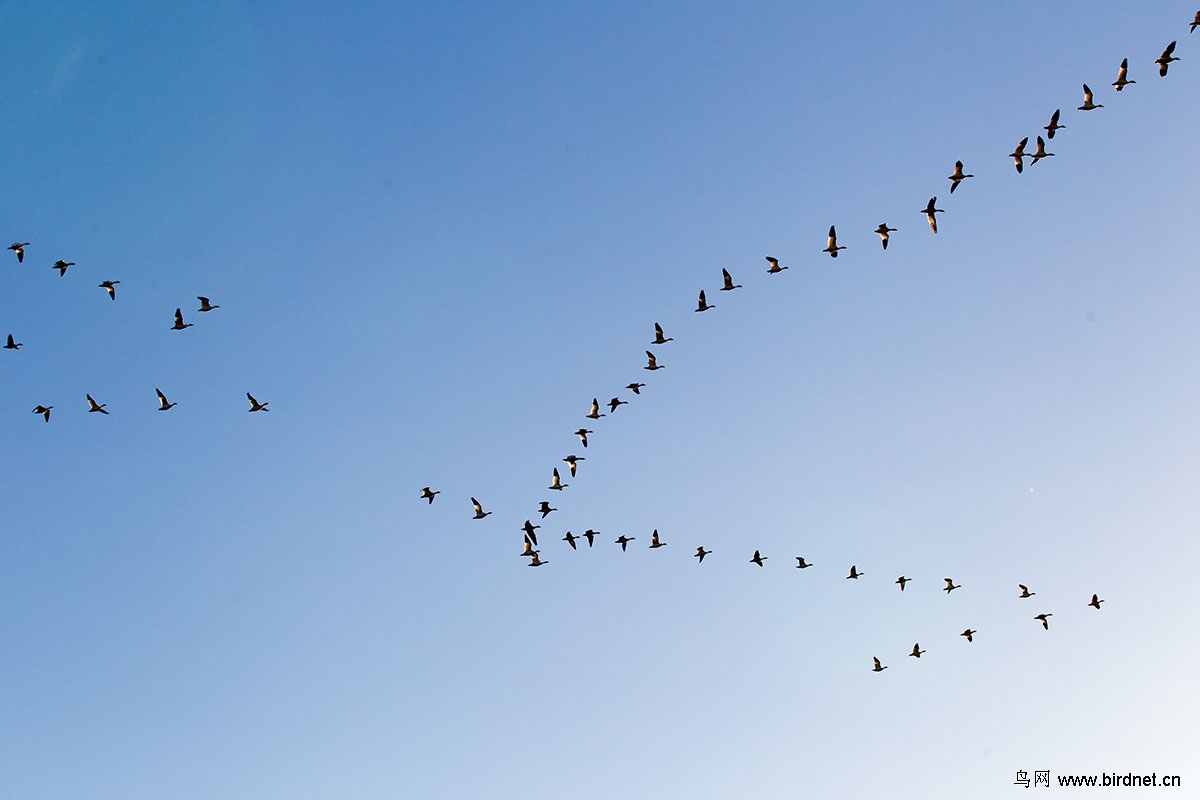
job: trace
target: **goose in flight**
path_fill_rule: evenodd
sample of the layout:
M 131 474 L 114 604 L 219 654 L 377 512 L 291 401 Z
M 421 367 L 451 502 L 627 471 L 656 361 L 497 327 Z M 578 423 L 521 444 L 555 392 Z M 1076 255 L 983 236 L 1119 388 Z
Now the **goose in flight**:
M 1111 84 L 1113 85 L 1119 93 L 1127 85 L 1136 83 L 1136 81 L 1127 80 L 1128 60 L 1126 57 L 1121 63 L 1117 80 Z
M 583 535 L 587 539 L 589 547 L 592 547 L 594 543 L 594 537 L 600 534 L 599 532 L 591 529 L 587 529 Z
M 766 256 L 765 258 L 769 264 L 768 274 L 776 274 L 790 268 L 786 266 L 780 266 L 778 259 L 771 256 Z
M 480 520 L 493 513 L 490 511 L 484 512 L 481 505 L 474 497 L 470 498 L 474 508 L 474 514 L 473 519 Z
M 881 672 L 889 667 L 881 664 L 880 660 L 876 657 L 873 657 L 874 665 L 872 671 L 877 672 Z
M 606 415 L 599 412 L 599 407 L 598 398 L 594 398 L 589 412 L 586 416 L 591 419 L 598 419 Z
M 1200 24 L 1200 11 L 1197 11 L 1195 17 L 1190 26 L 1189 33 L 1193 32 Z
M 564 536 L 562 540 L 567 542 L 573 550 L 577 550 L 576 540 L 580 537 L 573 535 L 571 531 L 567 531 L 566 535 Z
M 583 446 L 585 448 L 588 446 L 587 435 L 595 432 L 593 431 L 582 428 L 580 428 L 574 433 L 579 436 Z
M 1047 153 L 1045 150 L 1045 142 L 1041 136 L 1037 136 L 1037 147 L 1031 161 L 1031 166 L 1036 164 L 1040 160 L 1047 157 L 1051 157 L 1055 155 L 1054 153 Z
M 937 223 L 935 213 L 944 213 L 944 210 L 935 208 L 936 196 L 930 199 L 926 207 L 921 213 L 925 214 L 930 227 L 933 233 L 937 234 Z
M 1033 619 L 1040 621 L 1044 628 L 1044 629 L 1048 630 L 1048 617 L 1053 615 L 1049 613 L 1041 613 L 1043 614 L 1036 615 Z
M 919 643 L 915 643 L 911 653 L 908 655 L 912 657 L 920 658 L 922 654 L 927 651 L 919 648 Z
M 568 464 L 571 477 L 576 477 L 577 462 L 584 460 L 587 458 L 570 455 L 561 460 Z
M 1026 586 L 1022 584 L 1017 584 L 1021 591 L 1019 598 L 1028 598 L 1035 595 L 1037 592 L 1030 592 Z
M 160 390 L 156 388 L 156 393 L 160 403 L 159 411 L 167 411 L 178 404 L 175 402 L 168 402 L 167 398 Z
M 201 296 L 197 296 L 197 298 L 201 303 L 201 307 L 197 310 L 200 312 L 208 312 L 221 307 L 218 305 L 211 305 L 209 298 Z
M 115 300 L 115 286 L 121 282 L 119 281 L 106 280 L 99 285 L 100 288 L 104 288 L 110 296 L 110 300 Z
M 969 629 L 964 630 L 960 635 L 966 638 L 968 642 L 973 642 L 973 635 L 978 632 L 976 630 Z
M 1088 111 L 1103 107 L 1103 104 L 1093 104 L 1093 94 L 1087 84 L 1083 84 L 1084 98 L 1084 103 L 1076 110 L 1084 111 Z
M 89 404 L 89 413 L 99 412 L 106 415 L 110 413 L 105 410 L 107 404 L 98 404 L 89 393 L 86 397 Z
M 889 238 L 889 233 L 897 231 L 898 229 L 888 227 L 886 223 L 882 223 L 873 231 L 880 236 L 883 249 L 886 250 L 888 246 Z
M 649 351 L 645 351 L 648 359 L 648 365 L 643 368 L 647 370 L 654 371 L 665 367 L 658 364 L 654 355 L 654 354 Z
M 1172 41 L 1164 50 L 1156 62 L 1159 66 L 1159 73 L 1162 78 L 1167 75 L 1169 63 L 1181 60 L 1173 56 L 1173 52 L 1176 46 L 1176 41 Z
M 768 558 L 760 555 L 760 551 L 756 549 L 753 556 L 750 560 L 751 563 L 754 563 L 761 567 L 763 566 L 763 562 Z
M 670 341 L 673 341 L 673 337 L 668 337 L 664 338 L 664 333 L 660 324 L 656 322 L 654 325 L 655 331 L 655 338 L 652 342 L 652 344 L 659 345 L 664 344 Z
M 1099 610 L 1101 603 L 1106 602 L 1099 598 L 1097 594 L 1094 593 L 1088 605 L 1095 608 Z
M 952 185 L 950 191 L 952 195 L 959 184 L 966 179 L 976 177 L 972 174 L 963 174 L 964 167 L 962 161 L 956 161 L 954 172 L 948 179 L 952 181 Z
M 43 415 L 46 422 L 48 422 L 50 418 L 50 412 L 53 406 L 44 406 L 40 404 L 33 409 L 32 413 Z
M 835 226 L 831 224 L 828 234 L 828 242 L 827 246 L 822 252 L 830 253 L 831 257 L 836 258 L 839 250 L 843 250 L 847 247 L 837 245 Z
M 734 284 L 730 274 L 724 267 L 722 271 L 724 285 L 722 286 L 721 291 L 731 291 L 738 288 L 743 288 L 741 284 L 737 285 Z
M 1008 155 L 1014 159 L 1016 171 L 1019 173 L 1023 173 L 1023 159 L 1027 154 L 1023 151 L 1028 142 L 1028 137 L 1024 137 L 1019 143 L 1015 150 Z
M 173 330 L 183 330 L 194 325 L 191 323 L 184 323 L 182 313 L 180 308 L 177 308 L 175 314 L 175 318 L 174 325 L 170 328 Z
M 64 276 L 68 268 L 75 265 L 75 262 L 66 262 L 60 258 L 51 268 L 60 270 L 60 277 Z
M 944 591 L 948 594 L 957 588 L 961 588 L 961 585 L 954 584 L 952 578 L 944 578 L 946 585 L 943 587 Z
M 24 247 L 29 246 L 30 242 L 20 243 L 15 242 L 6 248 L 13 251 L 16 253 L 19 263 L 23 263 L 24 255 Z
M 798 556 L 794 558 L 796 558 L 797 562 L 796 569 L 805 569 L 812 566 L 812 564 L 806 561 L 804 557 Z
M 661 541 L 658 532 L 655 528 L 652 534 L 652 542 L 650 546 L 651 549 L 656 549 L 661 547 L 666 546 L 666 543 Z
M 1049 139 L 1053 139 L 1056 131 L 1067 127 L 1059 124 L 1059 121 L 1061 109 L 1057 109 L 1052 115 L 1049 125 L 1044 127 L 1047 132 L 1047 136 Z
M 533 567 L 538 567 L 551 562 L 540 560 L 538 552 L 535 551 L 532 556 L 528 566 Z
M 623 401 L 618 398 L 620 397 L 613 397 L 609 402 L 610 413 L 614 412 L 620 405 L 629 404 L 628 401 Z
M 9 333 L 7 338 L 7 342 L 4 346 L 4 349 L 9 349 L 18 350 L 22 347 L 24 343 L 15 342 L 13 334 Z
M 715 308 L 715 306 L 706 304 L 705 292 L 702 289 L 699 293 L 698 307 L 694 311 L 698 313 L 706 311 Z
M 429 486 L 423 488 L 420 495 L 422 499 L 427 499 L 429 504 L 432 504 L 435 496 L 441 493 L 440 491 L 432 491 Z
M 633 382 L 635 383 L 628 384 L 625 388 L 629 389 L 635 394 L 640 394 L 640 388 L 647 386 L 643 383 Z
M 569 485 L 561 483 L 560 476 L 557 468 L 554 468 L 552 474 L 552 483 L 548 488 L 552 490 L 556 490 L 560 491 L 564 488 Z
M 269 402 L 265 403 L 259 403 L 248 391 L 246 395 L 251 405 L 247 412 L 269 411 Z
M 532 541 L 535 546 L 537 545 L 537 539 L 535 530 L 541 527 L 540 525 L 534 525 L 527 518 L 522 529 L 527 537 Z
M 632 541 L 636 540 L 636 537 L 626 537 L 625 535 L 621 535 L 615 542 L 621 545 L 622 552 L 625 552 L 627 548 L 627 544 Z
M 549 513 L 559 510 L 556 508 L 550 507 L 548 501 L 541 501 L 538 509 L 541 514 L 543 520 Z
M 530 538 L 527 535 L 524 539 L 524 549 L 521 555 L 524 556 L 535 556 L 539 551 L 535 550 Z
M 903 575 L 902 575 L 894 582 L 899 585 L 901 591 L 904 591 L 905 586 L 911 579 Z
M 856 566 L 852 565 L 849 573 L 846 577 L 846 579 L 857 579 L 865 573 L 860 573 L 856 570 Z
M 707 550 L 701 545 L 693 556 L 698 558 L 698 563 L 702 563 L 704 557 L 712 552 Z

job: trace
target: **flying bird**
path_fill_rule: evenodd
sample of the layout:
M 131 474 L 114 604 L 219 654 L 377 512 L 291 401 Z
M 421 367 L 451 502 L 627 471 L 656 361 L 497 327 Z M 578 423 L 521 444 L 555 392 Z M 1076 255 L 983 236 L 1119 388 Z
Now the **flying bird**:
M 550 513 L 558 510 L 559 509 L 550 507 L 548 501 L 541 501 L 539 509 L 538 509 L 541 514 L 543 520 Z
M 576 540 L 580 537 L 575 536 L 568 530 L 566 534 L 562 540 L 567 542 L 573 550 L 577 550 Z
M 620 405 L 629 404 L 628 401 L 622 401 L 617 397 L 613 397 L 609 402 L 610 413 L 615 411 Z
M 1036 615 L 1033 619 L 1040 621 L 1044 628 L 1048 631 L 1048 617 L 1053 615 L 1049 613 L 1041 613 L 1043 614 Z
M 655 338 L 651 344 L 659 345 L 664 344 L 670 341 L 673 341 L 673 337 L 664 338 L 663 330 L 660 324 L 656 322 L 654 325 L 655 331 Z
M 657 529 L 654 529 L 652 536 L 652 542 L 650 546 L 651 549 L 656 549 L 667 545 L 665 544 L 667 543 L 661 542 Z
M 705 293 L 702 289 L 699 293 L 698 307 L 695 310 L 695 312 L 703 312 L 715 308 L 715 305 L 708 305 L 705 297 Z
M 533 567 L 538 567 L 551 562 L 541 560 L 539 557 L 538 552 L 534 552 L 528 565 L 528 566 Z
M 1035 595 L 1037 592 L 1030 592 L 1026 586 L 1022 584 L 1017 584 L 1021 591 L 1019 598 L 1027 598 Z
M 730 274 L 727 270 L 723 268 L 722 272 L 724 284 L 721 289 L 721 291 L 731 291 L 738 288 L 743 288 L 741 284 L 737 285 L 734 284 Z
M 636 540 L 636 537 L 626 537 L 625 535 L 621 535 L 615 542 L 621 545 L 622 552 L 625 552 L 627 548 L 627 544 L 632 541 Z
M 422 489 L 421 494 L 421 499 L 427 499 L 429 504 L 432 504 L 435 496 L 441 493 L 440 491 L 432 491 L 430 487 L 427 486 Z
M 98 404 L 89 393 L 86 397 L 89 404 L 89 413 L 99 412 L 106 415 L 110 413 L 105 410 L 107 404 Z
M 156 392 L 160 403 L 159 411 L 166 411 L 178 404 L 174 402 L 168 402 L 167 398 L 160 390 L 156 388 Z
M 763 566 L 763 561 L 767 560 L 767 557 L 761 556 L 760 551 L 755 549 L 753 557 L 750 560 L 751 563 L 754 563 L 761 567 Z
M 577 462 L 584 460 L 587 458 L 570 455 L 569 456 L 561 460 L 568 464 L 571 477 L 576 477 Z
M 920 658 L 922 654 L 927 651 L 919 648 L 919 643 L 915 643 L 911 653 L 908 655 L 912 657 Z
M 481 505 L 474 497 L 470 498 L 474 508 L 474 514 L 473 519 L 482 519 L 494 512 L 488 511 L 484 512 Z
M 1023 173 L 1023 159 L 1027 154 L 1024 153 L 1024 148 L 1028 142 L 1028 137 L 1024 137 L 1020 142 L 1014 151 L 1008 155 L 1014 159 L 1016 171 L 1019 173 Z
M 209 298 L 201 296 L 197 296 L 197 298 L 201 303 L 201 307 L 197 310 L 200 312 L 208 312 L 221 307 L 218 305 L 211 305 Z
M 797 563 L 796 568 L 799 569 L 805 569 L 812 566 L 812 564 L 805 561 L 804 557 L 796 556 Z
M 948 179 L 952 181 L 952 185 L 950 191 L 952 195 L 959 184 L 966 179 L 976 177 L 972 174 L 963 174 L 964 167 L 962 161 L 956 161 L 954 172 Z
M 106 280 L 99 285 L 100 288 L 104 288 L 109 294 L 111 300 L 115 300 L 115 286 L 121 282 L 119 281 Z
M 20 243 L 13 242 L 7 249 L 14 251 L 16 253 L 19 263 L 23 263 L 24 253 L 24 247 L 29 246 L 30 242 Z
M 876 657 L 873 657 L 874 665 L 872 671 L 877 672 L 881 672 L 889 667 L 881 664 L 880 660 Z
M 1119 93 L 1127 85 L 1136 83 L 1136 81 L 1127 80 L 1128 60 L 1126 57 L 1121 63 L 1119 69 L 1118 80 L 1111 84 L 1113 85 Z
M 580 428 L 574 433 L 579 436 L 583 446 L 585 448 L 588 446 L 587 435 L 595 432 L 593 431 L 582 428 Z
M 4 349 L 8 349 L 19 350 L 24 343 L 15 342 L 13 334 L 9 333 L 7 338 L 7 342 L 4 346 Z
M 857 572 L 855 565 L 852 565 L 849 573 L 846 577 L 846 579 L 857 579 L 865 573 L 861 573 Z
M 647 386 L 644 384 L 635 382 L 630 384 L 625 387 L 630 390 L 635 394 L 640 394 L 640 388 Z
M 1103 107 L 1103 104 L 1093 104 L 1093 94 L 1087 84 L 1083 84 L 1084 98 L 1084 103 L 1076 110 L 1084 111 L 1088 111 Z
M 177 308 L 175 314 L 175 318 L 174 325 L 170 328 L 173 330 L 183 330 L 194 325 L 191 323 L 184 323 L 182 313 L 180 308 Z
M 969 629 L 964 630 L 960 635 L 966 638 L 968 642 L 973 642 L 973 635 L 978 631 L 967 628 Z
M 1048 139 L 1053 139 L 1056 131 L 1067 127 L 1059 124 L 1060 113 L 1061 109 L 1057 109 L 1052 115 L 1049 125 L 1044 127 L 1047 132 Z
M 60 258 L 51 268 L 60 270 L 60 277 L 64 276 L 68 268 L 75 265 L 75 262 L 66 262 Z
M 1159 66 L 1159 73 L 1162 78 L 1167 75 L 1169 63 L 1181 60 L 1172 55 L 1176 45 L 1176 41 L 1172 41 L 1164 50 L 1156 62 Z
M 557 468 L 554 468 L 552 474 L 552 484 L 547 488 L 560 491 L 568 485 L 566 484 L 562 484 L 560 480 L 560 476 Z
M 694 556 L 698 558 L 698 563 L 702 563 L 704 557 L 713 551 L 707 551 L 703 546 L 699 546 Z
M 1088 605 L 1095 608 L 1099 610 L 1101 603 L 1106 602 L 1099 598 L 1097 594 L 1094 593 Z
M 524 549 L 521 555 L 524 556 L 535 556 L 539 551 L 535 550 L 532 541 L 527 535 L 524 539 Z
M 1031 166 L 1036 164 L 1040 160 L 1047 157 L 1051 157 L 1055 155 L 1054 153 L 1047 153 L 1045 150 L 1045 142 L 1041 136 L 1037 136 L 1037 147 L 1031 161 Z
M 594 542 L 594 537 L 599 534 L 599 532 L 591 529 L 589 529 L 582 535 L 587 539 L 589 547 L 592 547 Z
M 957 588 L 961 588 L 961 585 L 954 584 L 952 578 L 944 578 L 946 584 L 943 588 L 948 594 L 952 591 Z
M 888 227 L 886 223 L 882 223 L 873 231 L 880 236 L 883 249 L 886 250 L 889 242 L 889 233 L 897 231 L 898 229 Z
M 251 406 L 247 412 L 269 411 L 269 402 L 265 403 L 259 403 L 248 391 L 246 394 Z
M 648 365 L 643 368 L 647 370 L 654 371 L 665 367 L 661 365 L 658 365 L 654 354 L 649 351 L 645 351 L 648 359 Z
M 771 256 L 767 256 L 765 257 L 769 264 L 768 274 L 776 274 L 790 268 L 786 266 L 780 266 L 778 259 Z
M 835 226 L 831 225 L 829 230 L 827 247 L 822 252 L 830 253 L 831 257 L 836 258 L 839 250 L 847 249 L 843 246 L 837 246 Z
M 46 422 L 48 422 L 50 418 L 50 412 L 53 406 L 44 406 L 39 404 L 33 409 L 32 413 L 43 415 Z
M 900 586 L 900 590 L 904 591 L 905 586 L 911 579 L 903 575 L 894 582 Z
M 530 520 L 527 519 L 522 529 L 527 537 L 536 547 L 537 543 L 537 539 L 535 531 L 536 529 L 542 527 L 539 525 L 533 525 Z
M 927 220 L 932 231 L 935 235 L 937 232 L 937 225 L 935 213 L 944 213 L 944 210 L 935 208 L 936 196 L 930 199 L 925 209 L 921 212 L 927 216 Z
M 594 398 L 589 413 L 585 416 L 592 419 L 597 419 L 606 415 L 599 412 L 599 407 L 598 398 Z
M 1197 11 L 1194 19 L 1190 26 L 1189 33 L 1194 32 L 1196 27 L 1200 26 L 1200 11 Z

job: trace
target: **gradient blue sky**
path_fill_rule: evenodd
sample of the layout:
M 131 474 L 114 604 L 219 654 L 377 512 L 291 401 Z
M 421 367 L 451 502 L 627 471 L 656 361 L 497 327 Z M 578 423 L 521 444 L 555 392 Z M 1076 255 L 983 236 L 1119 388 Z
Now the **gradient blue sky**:
M 0 354 L 0 794 L 16 798 L 719 798 L 1012 796 L 1016 771 L 1175 773 L 1198 785 L 1195 679 L 1200 452 L 1196 246 L 1200 37 L 1187 34 L 1196 6 L 1173 2 L 757 4 L 365 3 L 5 3 L 0 76 L 0 238 L 30 243 L 24 263 L 1 254 L 0 330 L 26 345 Z M 1017 174 L 1006 155 L 1058 108 L 1066 127 L 1047 148 L 1058 155 Z M 559 508 L 539 530 L 545 568 L 527 568 L 519 528 L 545 498 Z M 587 456 L 562 494 L 545 490 L 567 453 Z M 658 349 L 665 371 L 642 371 L 656 320 L 675 341 Z M 633 401 L 595 423 L 584 418 L 592 396 Z M 558 537 L 592 527 L 603 533 L 592 550 L 571 551 Z M 1172 38 L 1181 59 L 1162 80 L 1152 62 Z M 944 211 L 935 237 L 919 212 L 933 194 Z M 831 223 L 847 248 L 835 262 L 820 252 Z M 882 221 L 899 228 L 885 254 L 872 230 Z M 955 159 L 977 176 L 948 194 Z M 1123 56 L 1137 85 L 1112 91 Z M 271 414 L 247 414 L 246 391 L 271 404 Z M 1105 108 L 1080 114 L 1084 81 Z M 85 392 L 108 404 L 109 417 L 86 413 Z M 585 423 L 596 432 L 585 453 L 571 432 Z M 719 293 L 722 266 L 745 288 Z M 177 305 L 195 328 L 169 331 Z M 471 521 L 471 495 L 495 514 Z M 158 414 L 155 387 L 180 405 Z M 715 311 L 692 313 L 702 287 Z M 768 277 L 765 254 L 791 267 Z M 97 284 L 120 279 L 115 303 Z M 222 306 L 201 316 L 196 294 Z M 647 550 L 654 527 L 669 546 Z M 49 425 L 29 410 L 54 405 Z

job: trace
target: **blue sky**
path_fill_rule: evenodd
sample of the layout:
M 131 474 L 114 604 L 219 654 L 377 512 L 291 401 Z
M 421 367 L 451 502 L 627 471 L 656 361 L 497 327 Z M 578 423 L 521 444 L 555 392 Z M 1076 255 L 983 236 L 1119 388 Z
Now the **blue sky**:
M 0 328 L 25 346 L 0 353 L 0 708 L 0 772 L 13 798 L 597 797 L 1009 796 L 1017 770 L 1178 774 L 1196 783 L 1194 580 L 1200 439 L 1194 230 L 1200 41 L 1187 33 L 1196 8 L 1178 3 L 861 4 L 821 9 L 788 4 L 356 4 L 207 3 L 203 5 L 3 3 L 0 238 L 29 244 L 23 264 L 4 251 Z M 1048 145 L 1054 156 L 1017 174 L 1007 154 L 1058 108 L 1066 127 Z M 520 557 L 524 519 L 540 522 L 541 569 Z M 666 370 L 643 371 L 655 321 L 676 341 L 654 348 Z M 592 397 L 632 401 L 601 420 L 585 419 Z M 596 547 L 573 552 L 559 537 L 597 528 Z M 1153 61 L 1172 38 L 1181 59 L 1160 79 Z M 1110 86 L 1125 56 L 1136 84 L 1118 95 Z M 934 236 L 920 211 L 933 195 L 944 210 Z M 831 223 L 845 249 L 834 262 L 821 252 Z M 948 194 L 955 159 L 977 176 Z M 1104 109 L 1077 113 L 1086 81 Z M 247 414 L 246 391 L 270 403 L 271 414 Z M 885 253 L 873 231 L 881 221 L 897 228 Z M 722 267 L 745 288 L 720 293 Z M 169 331 L 176 306 L 195 327 Z M 559 459 L 586 455 L 573 479 Z M 700 288 L 717 309 L 693 313 Z M 494 514 L 473 522 L 471 496 Z M 179 406 L 158 413 L 156 387 Z M 87 414 L 88 392 L 112 413 Z M 764 255 L 791 267 L 768 277 Z M 556 465 L 568 489 L 547 491 Z M 586 452 L 571 431 L 594 429 Z M 222 307 L 200 315 L 197 294 Z M 538 521 L 541 499 L 561 509 Z M 111 302 L 99 282 L 121 280 Z M 54 405 L 49 424 L 29 410 Z M 654 528 L 669 546 L 647 549 Z

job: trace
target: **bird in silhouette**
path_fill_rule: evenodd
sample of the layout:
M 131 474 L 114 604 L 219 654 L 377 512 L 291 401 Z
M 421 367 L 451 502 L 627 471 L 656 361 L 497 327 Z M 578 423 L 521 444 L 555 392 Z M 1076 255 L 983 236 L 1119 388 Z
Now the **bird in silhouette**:
M 30 242 L 20 243 L 13 242 L 7 249 L 14 251 L 16 253 L 19 263 L 23 263 L 24 255 L 24 247 L 29 246 Z
M 973 635 L 978 631 L 967 628 L 969 629 L 964 630 L 960 635 L 966 638 L 968 642 L 973 642 Z
M 1106 602 L 1099 598 L 1097 594 L 1094 593 L 1088 605 L 1095 608 L 1099 610 L 1101 603 Z
M 874 665 L 872 671 L 877 672 L 881 672 L 889 667 L 881 664 L 880 660 L 876 657 L 873 657 Z
M 588 446 L 587 435 L 595 432 L 593 431 L 582 428 L 580 428 L 574 433 L 579 436 L 582 444 L 585 448 Z
M 184 323 L 182 313 L 180 308 L 177 308 L 175 314 L 175 318 L 174 325 L 170 328 L 173 330 L 183 330 L 194 325 L 191 323 Z
M 852 565 L 849 573 L 846 577 L 846 579 L 857 579 L 865 573 L 861 573 L 857 572 L 855 565 Z
M 652 344 L 659 345 L 664 344 L 668 342 L 673 341 L 673 337 L 668 337 L 664 338 L 664 333 L 660 324 L 656 322 L 654 325 L 655 331 L 655 338 L 652 342 Z
M 156 393 L 160 403 L 159 411 L 167 411 L 178 404 L 174 402 L 168 402 L 167 398 L 160 390 L 156 388 Z
M 889 233 L 897 231 L 898 229 L 888 227 L 886 223 L 882 223 L 873 231 L 880 236 L 883 249 L 886 250 L 889 242 Z
M 474 508 L 474 514 L 473 519 L 480 520 L 493 513 L 490 511 L 484 512 L 481 505 L 474 497 L 470 498 Z
M 658 364 L 654 355 L 654 354 L 649 351 L 645 351 L 648 359 L 648 365 L 643 368 L 647 370 L 654 371 L 665 367 Z
M 1167 75 L 1169 63 L 1181 60 L 1172 55 L 1176 45 L 1176 41 L 1172 41 L 1164 50 L 1160 57 L 1155 61 L 1159 66 L 1159 73 L 1162 78 Z
M 723 268 L 722 271 L 724 285 L 722 286 L 721 291 L 731 291 L 738 288 L 743 288 L 741 284 L 737 285 L 734 284 L 730 274 L 727 270 Z
M 658 532 L 655 528 L 652 534 L 652 542 L 650 546 L 651 549 L 656 549 L 661 547 L 666 546 L 666 543 L 661 541 Z
M 1054 153 L 1047 153 L 1045 150 L 1045 142 L 1041 136 L 1037 136 L 1037 147 L 1035 152 L 1032 157 L 1031 166 L 1036 164 L 1040 160 L 1047 157 L 1051 157 L 1055 155 Z
M 907 576 L 902 575 L 894 582 L 899 585 L 901 591 L 904 591 L 905 585 L 912 579 L 905 577 Z
M 1047 132 L 1047 136 L 1049 139 L 1053 139 L 1056 131 L 1067 127 L 1059 124 L 1059 121 L 1061 109 L 1057 109 L 1052 115 L 1049 125 L 1044 127 Z
M 577 462 L 584 460 L 587 458 L 570 455 L 562 460 L 568 464 L 571 477 L 576 477 Z
M 585 416 L 592 419 L 597 419 L 607 415 L 600 413 L 599 408 L 598 398 L 594 398 L 589 413 Z
M 805 569 L 812 566 L 812 564 L 805 561 L 805 557 L 798 556 L 794 558 L 796 558 L 797 562 L 796 569 Z
M 209 312 L 221 307 L 218 305 L 211 305 L 209 298 L 201 296 L 197 296 L 197 298 L 201 303 L 201 307 L 197 310 L 200 312 Z
M 555 467 L 552 472 L 552 484 L 547 488 L 560 491 L 565 488 L 569 484 L 562 484 L 558 470 Z
M 622 401 L 617 397 L 613 397 L 609 402 L 610 413 L 615 411 L 620 405 L 629 404 L 628 401 Z
M 1048 631 L 1048 617 L 1053 615 L 1049 613 L 1041 613 L 1043 614 L 1036 615 L 1033 619 L 1040 621 L 1044 628 Z
M 246 394 L 251 406 L 247 412 L 269 411 L 269 402 L 265 403 L 259 403 L 248 391 Z
M 765 257 L 769 264 L 768 274 L 776 274 L 790 268 L 786 266 L 780 266 L 778 259 L 771 256 L 767 256 Z
M 101 413 L 106 415 L 110 413 L 105 410 L 107 404 L 98 404 L 89 393 L 86 397 L 89 404 L 89 413 Z
M 559 509 L 550 507 L 548 501 L 541 501 L 539 509 L 538 509 L 541 514 L 543 520 L 550 513 L 558 510 Z
M 583 535 L 587 539 L 589 547 L 592 547 L 594 543 L 594 537 L 600 534 L 599 532 L 591 529 L 587 529 Z
M 75 265 L 75 262 L 66 262 L 60 258 L 52 267 L 52 269 L 56 269 L 60 271 L 60 277 L 64 276 L 68 268 Z
M 626 551 L 628 542 L 635 541 L 636 537 L 626 537 L 625 535 L 621 535 L 615 542 L 621 545 L 622 552 Z
M 527 519 L 524 524 L 523 528 L 522 528 L 526 536 L 530 538 L 535 546 L 537 545 L 537 539 L 535 530 L 541 527 L 540 525 L 533 525 L 530 520 Z
M 912 657 L 920 658 L 922 654 L 926 652 L 926 651 L 919 648 L 919 643 L 915 643 L 911 653 L 909 655 Z
M 48 422 L 50 418 L 50 412 L 53 406 L 44 406 L 39 404 L 34 408 L 32 413 L 43 415 L 46 422 Z
M 1194 19 L 1190 26 L 1189 33 L 1192 33 L 1200 24 L 1200 11 L 1197 11 Z
M 830 253 L 831 257 L 836 258 L 839 250 L 847 249 L 843 246 L 838 246 L 837 244 L 835 226 L 831 224 L 828 234 L 827 247 L 822 252 Z
M 534 567 L 538 567 L 550 563 L 549 561 L 540 560 L 538 552 L 534 552 L 527 566 Z
M 961 588 L 961 585 L 954 584 L 952 578 L 944 578 L 946 584 L 943 588 L 948 595 L 952 591 L 957 588 Z
M 118 281 L 106 280 L 99 285 L 100 288 L 104 288 L 110 296 L 110 300 L 115 300 L 115 286 L 121 283 Z
M 4 346 L 4 349 L 18 350 L 22 347 L 24 343 L 15 342 L 13 334 L 9 333 L 7 338 L 7 342 Z
M 761 555 L 759 550 L 755 550 L 753 556 L 750 560 L 751 563 L 754 563 L 761 567 L 763 566 L 763 562 L 768 558 Z
M 630 389 L 634 394 L 640 395 L 640 388 L 645 387 L 645 384 L 636 382 L 629 384 L 624 388 Z
M 1028 137 L 1024 137 L 1020 142 L 1014 151 L 1009 154 L 1014 160 L 1016 170 L 1019 174 L 1023 172 L 1023 159 L 1027 154 L 1024 153 L 1024 148 L 1028 142 Z
M 712 552 L 707 550 L 701 545 L 693 556 L 698 558 L 698 563 L 702 563 L 704 557 Z
M 1084 111 L 1088 111 L 1103 107 L 1103 104 L 1094 104 L 1092 91 L 1090 89 L 1087 84 L 1083 84 L 1084 98 L 1084 103 L 1076 110 Z
M 576 540 L 580 537 L 573 535 L 571 531 L 567 531 L 565 535 L 562 540 L 567 542 L 573 550 L 577 550 Z
M 703 312 L 715 308 L 715 305 L 708 305 L 705 297 L 705 293 L 702 289 L 699 293 L 698 307 L 695 310 L 695 312 Z
M 1026 586 L 1022 584 L 1017 584 L 1021 591 L 1019 598 L 1028 598 L 1036 594 L 1036 592 L 1030 592 Z
M 427 499 L 429 504 L 432 504 L 435 496 L 441 493 L 440 491 L 432 491 L 430 487 L 427 486 L 422 489 L 421 494 L 421 499 Z
M 964 167 L 962 161 L 956 161 L 954 172 L 948 179 L 952 181 L 952 185 L 950 191 L 952 195 L 959 184 L 966 179 L 976 177 L 972 174 L 963 174 Z
M 532 541 L 527 535 L 524 539 L 524 549 L 521 555 L 524 556 L 535 556 L 539 551 L 535 550 Z
M 1111 84 L 1116 88 L 1116 91 L 1122 91 L 1125 86 L 1136 83 L 1136 81 L 1127 80 L 1128 60 L 1126 57 L 1121 63 L 1117 80 Z
M 943 210 L 935 208 L 936 196 L 930 199 L 926 207 L 921 213 L 925 214 L 930 227 L 933 233 L 937 234 L 937 224 L 935 214 L 940 212 L 944 214 Z

